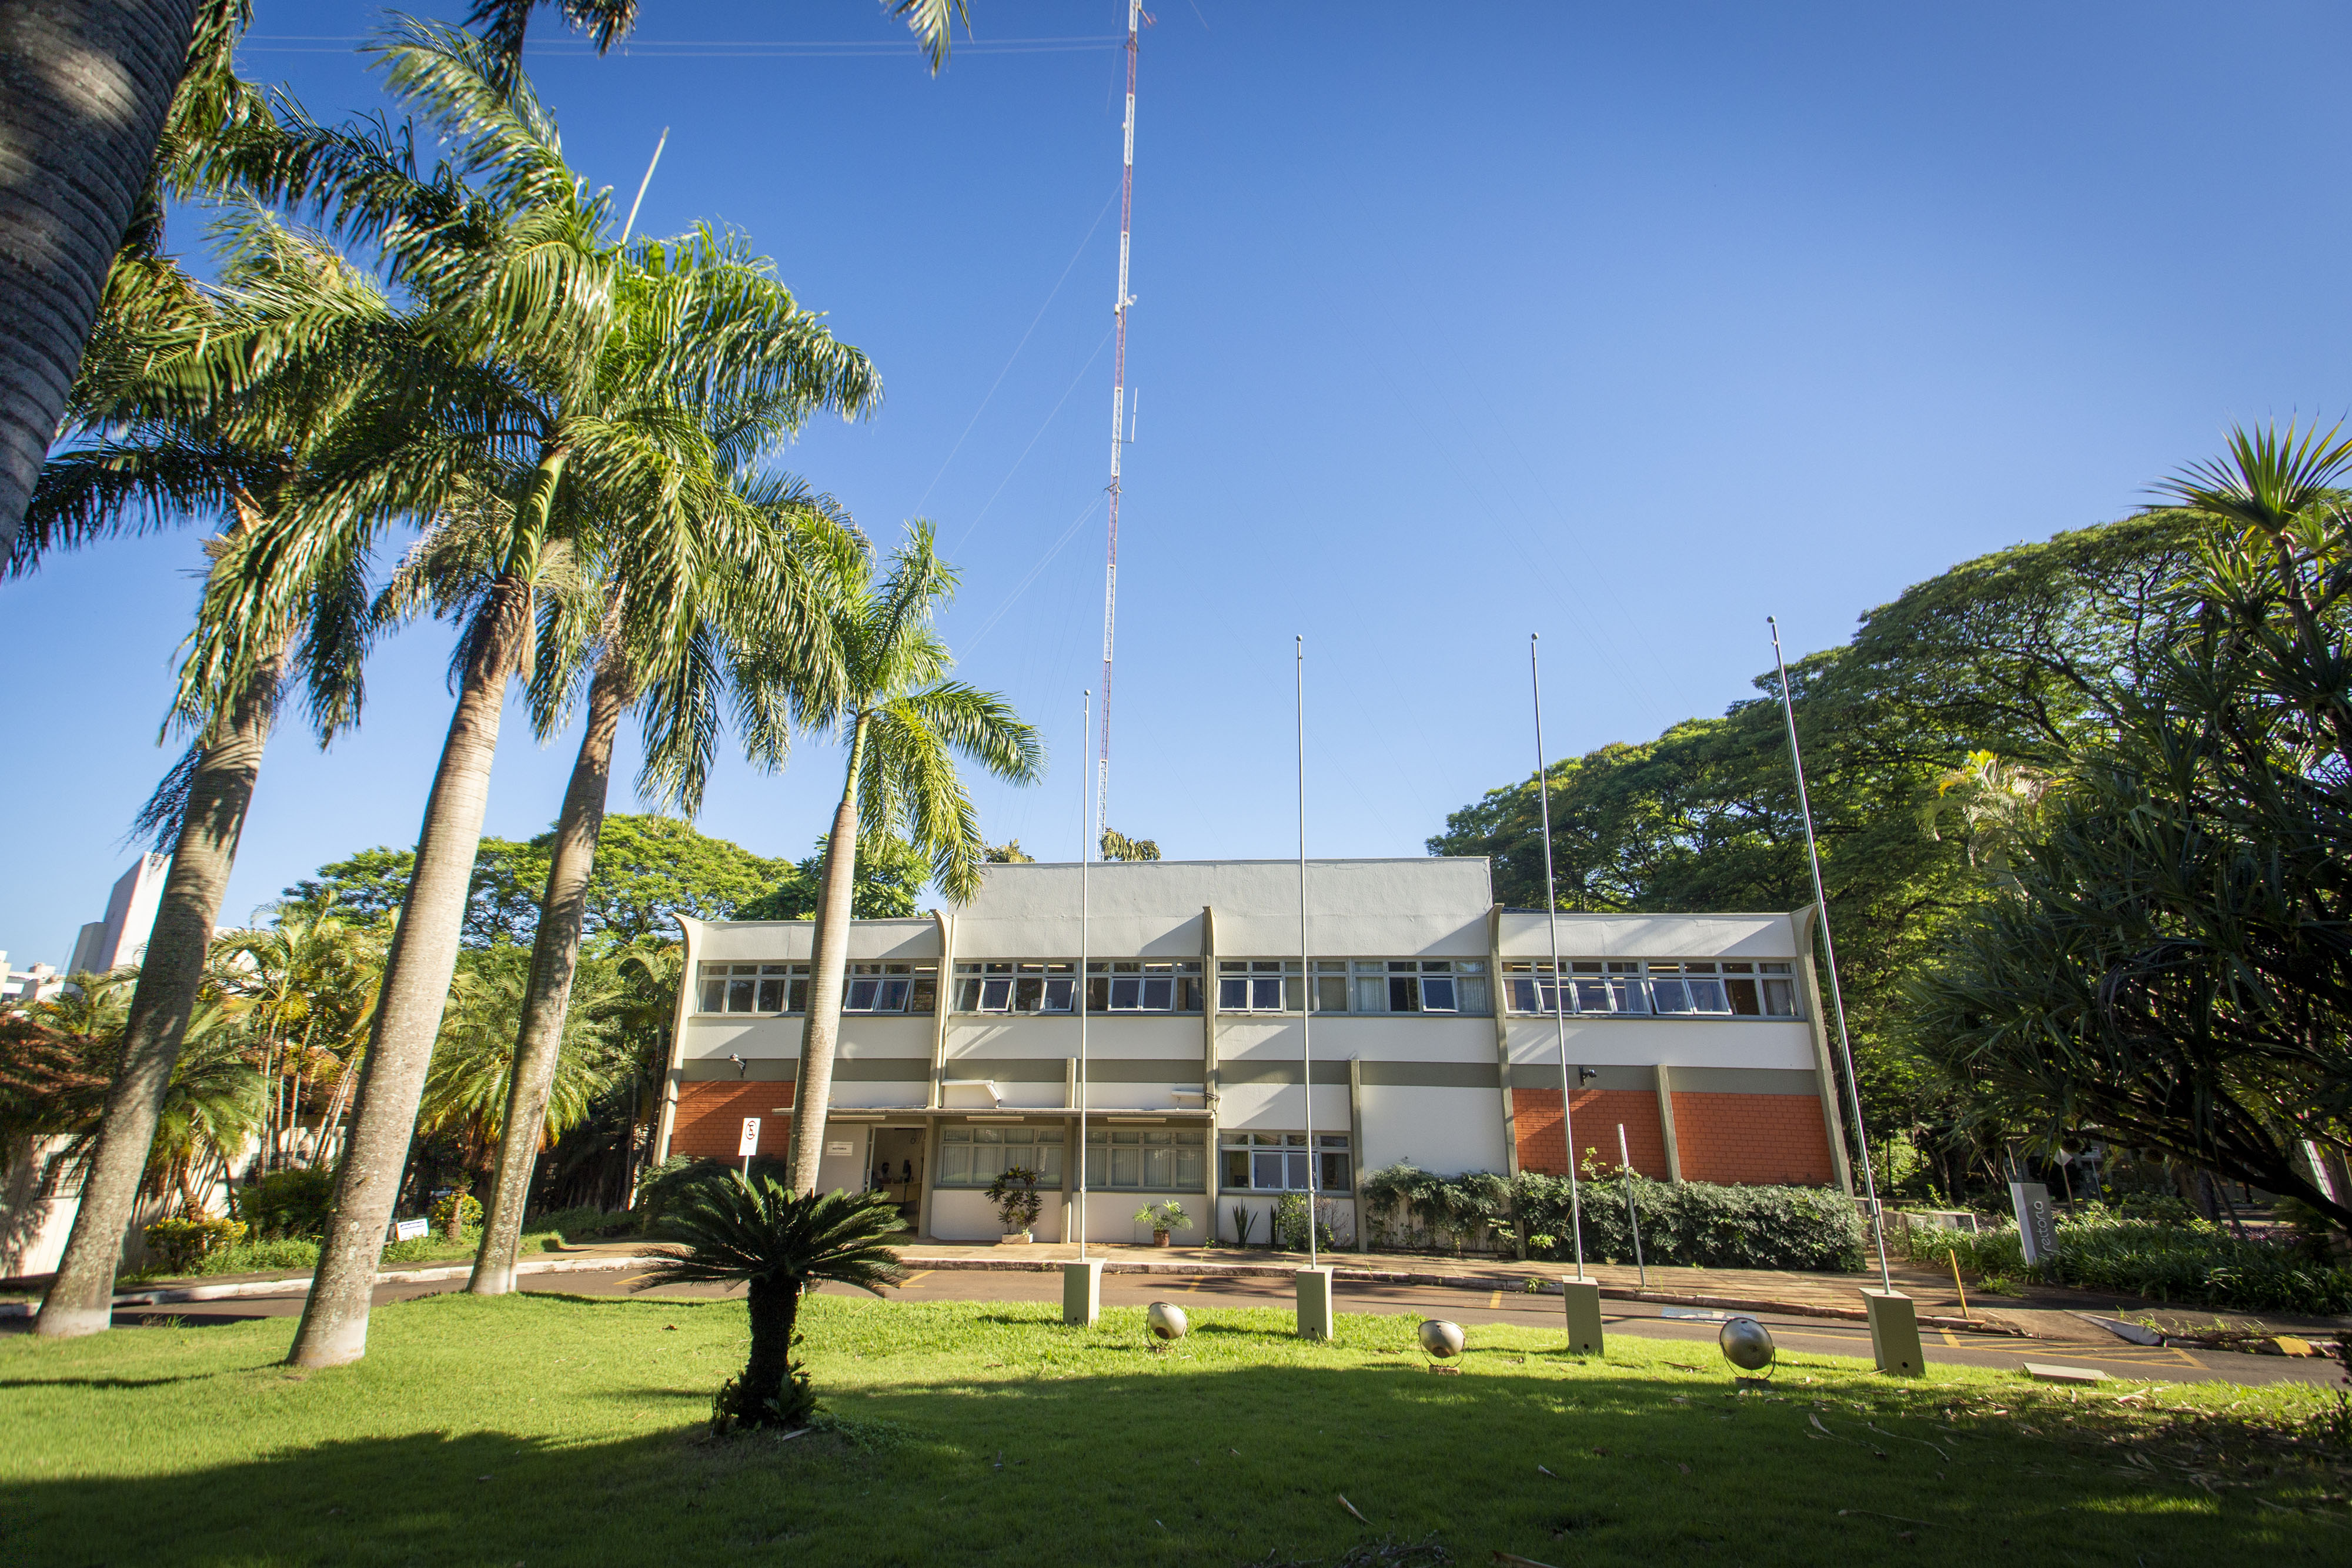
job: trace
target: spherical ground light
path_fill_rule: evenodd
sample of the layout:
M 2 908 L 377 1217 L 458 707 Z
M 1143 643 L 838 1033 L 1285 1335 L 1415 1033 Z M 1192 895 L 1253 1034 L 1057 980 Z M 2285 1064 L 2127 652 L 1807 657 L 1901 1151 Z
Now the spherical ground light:
M 1183 1338 L 1190 1330 L 1186 1313 L 1175 1304 L 1164 1301 L 1153 1301 L 1147 1307 L 1147 1323 L 1150 1333 L 1160 1341 L 1172 1341 Z
M 1750 1373 L 1764 1372 L 1772 1366 L 1776 1354 L 1776 1345 L 1767 1328 L 1753 1317 L 1733 1317 L 1725 1323 L 1719 1333 L 1719 1343 L 1725 1356 L 1737 1367 Z
M 1464 1351 L 1465 1341 L 1464 1331 L 1458 1324 L 1445 1320 L 1425 1320 L 1418 1327 L 1418 1340 L 1423 1350 L 1434 1360 L 1450 1360 L 1459 1356 Z

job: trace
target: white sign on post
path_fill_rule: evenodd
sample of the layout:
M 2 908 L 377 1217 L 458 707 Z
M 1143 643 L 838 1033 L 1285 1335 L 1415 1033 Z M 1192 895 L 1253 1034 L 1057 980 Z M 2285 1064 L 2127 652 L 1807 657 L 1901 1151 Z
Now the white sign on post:
M 394 1221 L 394 1240 L 403 1241 L 425 1238 L 430 1232 L 429 1219 L 420 1218 Z
M 738 1152 L 740 1156 L 747 1158 L 756 1154 L 761 1121 L 757 1117 L 748 1117 L 743 1119 Z
M 2045 1184 L 2013 1181 L 2009 1185 L 2018 1222 L 2023 1261 L 2032 1266 L 2055 1256 L 2058 1248 L 2053 1212 Z

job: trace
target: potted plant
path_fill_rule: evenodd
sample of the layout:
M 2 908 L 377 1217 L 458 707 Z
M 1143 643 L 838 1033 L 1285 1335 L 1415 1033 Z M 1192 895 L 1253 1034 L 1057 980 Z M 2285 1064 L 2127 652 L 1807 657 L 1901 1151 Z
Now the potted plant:
M 1031 1229 L 1039 1216 L 1043 1201 L 1036 1189 L 1040 1173 L 1033 1169 L 1016 1166 L 1008 1167 L 991 1183 L 986 1195 L 998 1210 L 1003 1228 L 1000 1244 L 1027 1243 L 1034 1239 Z
M 1148 1225 L 1151 1228 L 1154 1246 L 1165 1248 L 1171 1246 L 1171 1231 L 1190 1228 L 1192 1223 L 1179 1201 L 1173 1199 L 1161 1203 L 1149 1205 L 1138 1210 L 1134 1217 L 1136 1223 Z

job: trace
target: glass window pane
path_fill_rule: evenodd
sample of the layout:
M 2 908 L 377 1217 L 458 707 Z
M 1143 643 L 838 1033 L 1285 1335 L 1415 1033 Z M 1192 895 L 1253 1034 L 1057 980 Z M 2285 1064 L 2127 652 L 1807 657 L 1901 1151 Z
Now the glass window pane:
M 1646 1013 L 1649 1009 L 1646 990 L 1643 981 L 1634 978 L 1613 978 L 1608 981 L 1614 1011 L 1636 1014 Z
M 1221 978 L 1219 985 L 1220 1009 L 1231 1010 L 1243 1010 L 1248 1008 L 1248 980 L 1243 977 L 1227 977 Z
M 1302 1150 L 1286 1153 L 1286 1189 L 1303 1191 L 1308 1188 L 1310 1170 L 1310 1155 Z
M 937 981 L 935 973 L 919 973 L 915 977 L 907 1005 L 909 1011 L 928 1014 L 936 1010 Z
M 1342 1012 L 1348 1011 L 1348 982 L 1345 976 L 1318 975 L 1317 979 L 1316 1007 L 1318 1011 Z
M 750 978 L 731 978 L 729 983 L 728 995 L 728 1010 L 731 1012 L 748 1012 L 753 1010 L 756 982 Z
M 1244 1189 L 1251 1187 L 1250 1154 L 1245 1150 L 1229 1149 L 1221 1152 L 1222 1173 L 1220 1185 L 1225 1188 Z
M 707 1012 L 721 1012 L 724 1009 L 727 982 L 722 978 L 710 977 L 704 980 L 700 1010 Z
M 1654 1008 L 1660 1015 L 1686 1013 L 1692 1010 L 1685 982 L 1679 979 L 1654 978 L 1650 984 Z
M 762 1012 L 777 1012 L 782 1010 L 784 982 L 782 978 L 763 978 L 759 981 L 757 1010 Z
M 1173 1174 L 1170 1185 L 1173 1189 L 1189 1192 L 1202 1190 L 1204 1186 L 1203 1174 L 1203 1150 L 1196 1145 L 1192 1146 L 1178 1146 L 1173 1151 Z
M 1134 1188 L 1141 1186 L 1141 1155 L 1143 1152 L 1138 1145 L 1114 1145 L 1110 1151 L 1112 1156 L 1110 1186 Z
M 1282 996 L 1283 981 L 1278 977 L 1254 977 L 1251 983 L 1252 996 L 1251 1006 L 1254 1010 L 1269 1011 L 1281 1009 L 1283 1004 Z
M 1764 982 L 1764 1010 L 1768 1016 L 1792 1018 L 1796 1016 L 1793 980 L 1767 977 Z
M 1387 1010 L 1393 1013 L 1406 1013 L 1419 1010 L 1419 998 L 1420 983 L 1416 977 L 1392 975 L 1388 978 L 1387 994 Z
M 1280 1151 L 1259 1150 L 1252 1155 L 1252 1186 L 1259 1190 L 1280 1190 L 1282 1186 L 1282 1166 L 1283 1156 Z
M 872 1010 L 880 982 L 868 978 L 852 979 L 848 988 L 845 1010 Z
M 1040 1186 L 1059 1186 L 1062 1177 L 1064 1151 L 1059 1144 L 1040 1144 L 1035 1150 L 1034 1167 L 1040 1172 Z
M 1342 1152 L 1325 1151 L 1320 1153 L 1322 1188 L 1327 1191 L 1344 1191 L 1349 1188 L 1349 1155 Z
M 1202 1012 L 1202 981 L 1197 975 L 1180 977 L 1176 1007 L 1178 1010 L 1192 1012 Z
M 1115 977 L 1110 983 L 1110 1010 L 1138 1010 L 1141 994 L 1141 982 L 1138 978 Z
M 1726 979 L 1725 988 L 1730 1009 L 1736 1016 L 1758 1016 L 1761 1011 L 1757 981 L 1753 978 L 1735 976 Z
M 991 1011 L 1003 1011 L 1009 1008 L 1013 982 L 1008 978 L 988 978 L 982 983 L 979 1010 Z
M 1018 1011 L 1032 1012 L 1041 1010 L 1044 996 L 1044 980 L 1040 977 L 1024 977 L 1018 979 L 1014 992 L 1013 1009 Z
M 1731 1011 L 1723 980 L 1702 977 L 1688 981 L 1694 1009 L 1699 1012 L 1721 1014 Z
M 1423 1011 L 1455 1011 L 1455 982 L 1451 977 L 1438 976 L 1428 976 L 1423 977 L 1421 983 Z
M 1387 1011 L 1386 1002 L 1387 991 L 1383 980 L 1377 977 L 1357 977 L 1355 1011 L 1360 1013 L 1376 1014 Z
M 1471 976 L 1459 978 L 1456 983 L 1458 1006 L 1460 1012 L 1487 1014 L 1491 1009 L 1487 979 L 1481 976 Z
M 941 1180 L 944 1185 L 970 1185 L 971 1173 L 971 1146 L 967 1144 L 944 1144 L 941 1149 L 942 1170 Z
M 1173 1148 L 1162 1145 L 1148 1147 L 1144 1150 L 1143 1185 L 1148 1187 L 1163 1190 L 1171 1186 L 1173 1179 Z
M 1612 1010 L 1611 988 L 1607 980 L 1580 978 L 1571 978 L 1570 988 L 1574 994 L 1571 999 L 1574 1009 L 1580 1012 L 1593 1012 L 1605 1013 Z
M 1166 1011 L 1172 1007 L 1173 980 L 1167 977 L 1147 977 L 1143 983 L 1141 1007 L 1145 1010 Z
M 1087 982 L 1086 1007 L 1090 1013 L 1099 1013 L 1108 1009 L 1108 980 L 1102 977 L 1090 977 Z
M 1050 978 L 1045 983 L 1043 1011 L 1066 1013 L 1072 1010 L 1075 992 L 1075 980 L 1068 978 Z

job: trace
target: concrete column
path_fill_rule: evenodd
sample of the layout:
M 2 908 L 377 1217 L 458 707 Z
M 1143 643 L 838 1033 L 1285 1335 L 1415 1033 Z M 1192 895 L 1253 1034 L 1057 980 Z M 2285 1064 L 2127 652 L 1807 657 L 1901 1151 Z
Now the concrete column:
M 1598 1355 L 1603 1353 L 1603 1334 L 1599 1281 L 1570 1276 L 1562 1278 L 1567 1347 L 1570 1354 Z
M 1206 1112 L 1204 1184 L 1206 1217 L 1203 1228 L 1204 1239 L 1213 1242 L 1219 1237 L 1219 1129 L 1221 1124 L 1217 1039 L 1218 1019 L 1218 981 L 1213 906 L 1202 906 L 1202 959 L 1203 982 L 1202 1036 L 1203 1105 Z
M 1801 981 L 1813 1042 L 1821 1104 L 1836 1179 L 1842 1191 L 1851 1198 L 1855 1193 L 1843 1126 L 1837 1081 L 1826 1037 L 1826 1018 L 1813 957 L 1812 926 L 1816 910 L 1811 905 L 1787 915 L 1795 940 L 1794 971 Z
M 1349 1082 L 1350 1121 L 1351 1192 L 1355 1218 L 1356 1250 L 1361 1252 L 1369 1251 L 1369 1225 L 1363 1195 L 1364 1151 L 1363 1089 L 1360 1057 L 1350 1057 L 1349 1063 Z
M 1500 1107 L 1507 1176 L 1515 1179 L 1521 1171 L 1517 1142 L 1512 1067 L 1509 1054 L 1507 1014 L 1503 984 L 1499 934 L 1503 905 L 1496 904 L 1488 914 L 1488 979 L 1497 1057 Z M 1524 1239 L 1522 1236 L 1520 1256 L 1524 1259 Z
M 1684 1180 L 1679 1156 L 1669 1067 L 1660 1062 L 1654 1068 L 1663 1142 L 1669 1181 L 1678 1184 Z
M 940 959 L 928 1105 L 934 1109 L 943 1106 L 944 1065 L 949 1019 L 955 994 L 954 956 L 954 918 L 951 913 L 934 911 L 933 915 L 939 933 Z
M 1100 1281 L 1104 1260 L 1098 1258 L 1081 1261 L 1067 1262 L 1062 1265 L 1064 1322 L 1075 1326 L 1092 1326 L 1098 1321 L 1100 1309 Z
M 1065 1121 L 1065 1155 L 1061 1190 L 1062 1228 L 1061 1239 L 1066 1243 L 1076 1239 L 1073 1232 L 1076 1173 L 1084 1156 L 1083 1147 L 1076 1145 L 1077 1124 L 1074 1116 Z M 1066 1060 L 1066 1106 L 1075 1112 L 1078 1107 L 1077 1062 L 1074 1056 Z
M 703 923 L 692 917 L 679 916 L 683 937 L 682 980 L 679 998 L 673 1012 L 672 1033 L 652 1152 L 656 1165 L 667 1158 L 674 1134 L 682 1070 L 683 1043 L 688 1019 L 698 1006 L 700 988 L 697 970 Z

